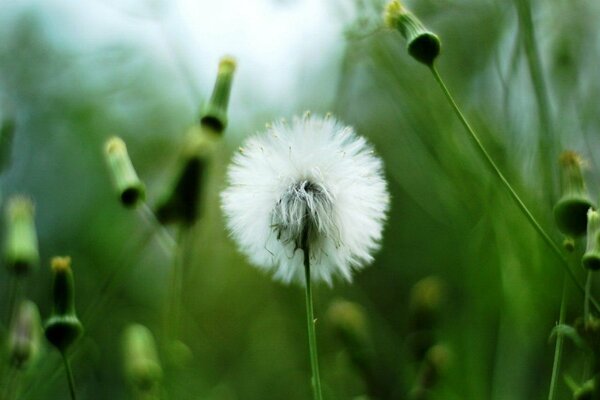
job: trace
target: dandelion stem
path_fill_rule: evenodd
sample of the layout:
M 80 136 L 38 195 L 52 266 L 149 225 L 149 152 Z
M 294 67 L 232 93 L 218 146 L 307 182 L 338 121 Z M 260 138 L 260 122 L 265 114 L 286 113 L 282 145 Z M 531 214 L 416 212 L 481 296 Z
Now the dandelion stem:
M 306 284 L 305 286 L 307 317 L 308 339 L 309 341 L 310 357 L 312 373 L 312 385 L 314 397 L 315 400 L 322 400 L 321 386 L 318 362 L 318 357 L 316 337 L 315 326 L 316 321 L 314 317 L 311 283 L 310 260 L 310 252 L 308 243 L 304 240 L 303 248 L 305 275 Z
M 585 293 L 583 286 L 577 279 L 574 273 L 571 269 L 568 261 L 558 246 L 536 219 L 504 175 L 490 155 L 476 133 L 468 122 L 454 99 L 435 66 L 431 66 L 430 70 L 456 115 L 467 132 L 485 161 L 497 177 L 508 192 L 520 210 L 532 226 L 550 248 L 560 261 L 562 266 L 569 277 L 573 282 L 581 293 Z M 590 301 L 596 309 L 600 311 L 600 304 L 591 296 Z
M 64 362 L 65 370 L 67 377 L 70 393 L 70 395 L 72 400 L 76 400 L 75 388 L 73 375 L 69 360 L 66 354 L 66 352 L 61 352 L 62 357 Z
M 549 391 L 548 400 L 556 400 L 556 389 L 562 356 L 562 352 L 564 341 L 564 337 L 559 331 L 557 334 L 555 347 L 554 358 Z M 566 315 L 566 307 L 568 284 L 567 286 L 568 281 L 565 275 L 563 282 L 563 286 L 558 325 L 562 325 L 565 323 Z

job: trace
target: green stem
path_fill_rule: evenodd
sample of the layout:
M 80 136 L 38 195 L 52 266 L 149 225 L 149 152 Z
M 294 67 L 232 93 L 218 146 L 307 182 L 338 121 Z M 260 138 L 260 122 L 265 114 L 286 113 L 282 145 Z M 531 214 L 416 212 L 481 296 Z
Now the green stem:
M 550 248 L 560 261 L 562 266 L 569 277 L 573 282 L 581 293 L 584 293 L 584 289 L 581 283 L 577 279 L 570 267 L 568 261 L 557 244 L 553 241 L 549 235 L 542 227 L 508 181 L 488 152 L 478 136 L 468 122 L 449 91 L 435 66 L 430 68 L 433 75 L 458 118 L 466 130 L 476 147 L 483 157 L 485 161 L 508 192 L 520 210 L 532 226 Z M 590 301 L 596 309 L 600 311 L 600 306 L 594 298 L 590 296 Z
M 545 134 L 539 135 L 539 144 L 541 171 L 551 171 L 552 163 L 554 152 L 555 135 L 551 117 L 550 103 L 547 86 L 544 77 L 540 54 L 535 36 L 531 7 L 529 0 L 515 0 L 521 33 L 530 76 L 536 99 L 541 130 Z M 545 185 L 544 190 L 548 193 L 554 194 L 552 176 L 548 173 L 544 174 Z
M 173 252 L 173 263 L 171 273 L 171 288 L 170 286 L 168 313 L 165 319 L 165 325 L 167 332 L 172 339 L 176 339 L 179 333 L 181 318 L 181 307 L 183 283 L 184 266 L 183 257 L 187 228 L 181 227 L 177 236 L 177 240 Z
M 156 216 L 148 204 L 144 202 L 137 209 L 141 217 L 145 222 L 151 229 L 156 229 L 157 237 L 160 246 L 165 253 L 166 254 L 172 254 L 174 249 L 177 245 L 175 240 L 169 232 L 158 220 Z
M 62 357 L 64 362 L 65 370 L 67 377 L 70 392 L 71 398 L 72 400 L 76 400 L 75 387 L 74 380 L 70 363 L 67 356 L 65 352 L 61 352 Z
M 310 256 L 309 246 L 306 241 L 303 245 L 305 276 L 306 283 L 305 286 L 307 318 L 308 337 L 309 343 L 311 367 L 312 371 L 312 385 L 314 397 L 315 400 L 322 400 L 321 386 L 320 379 L 318 360 L 317 344 L 316 340 L 315 323 L 311 285 L 310 260 L 309 254 Z
M 590 314 L 590 309 L 589 305 L 591 297 L 592 272 L 592 270 L 588 270 L 586 280 L 585 288 L 584 309 L 584 320 L 586 324 L 589 320 Z
M 562 351 L 564 342 L 564 338 L 561 333 L 557 333 L 554 356 L 553 367 L 551 377 L 548 400 L 556 400 L 556 390 L 562 355 Z M 565 324 L 566 315 L 567 287 L 567 281 L 566 276 L 563 280 L 563 285 L 561 303 L 560 308 L 558 326 Z

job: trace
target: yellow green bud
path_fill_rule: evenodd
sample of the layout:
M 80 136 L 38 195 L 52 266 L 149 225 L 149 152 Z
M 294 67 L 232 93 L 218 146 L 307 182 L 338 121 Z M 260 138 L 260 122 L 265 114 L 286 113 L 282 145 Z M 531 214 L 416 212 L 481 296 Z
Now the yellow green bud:
M 34 359 L 38 352 L 40 344 L 41 330 L 41 325 L 40 316 L 36 305 L 30 301 L 23 301 L 20 305 L 14 319 L 12 320 L 9 334 L 8 345 L 8 349 L 10 364 L 16 368 L 23 369 Z
M 584 234 L 586 230 L 587 213 L 590 208 L 595 208 L 587 190 L 582 171 L 583 161 L 580 155 L 573 151 L 566 151 L 561 154 L 559 161 L 560 167 L 562 196 L 554 207 L 554 215 L 557 226 L 561 232 L 566 235 L 576 237 Z
M 70 257 L 54 257 L 51 262 L 53 275 L 53 309 L 50 318 L 46 321 L 45 328 L 45 335 L 49 342 L 55 346 L 60 351 L 64 353 L 83 333 L 83 327 L 76 314 L 74 298 L 74 282 Z
M 407 49 L 410 55 L 418 61 L 430 67 L 431 67 L 440 53 L 441 47 L 441 42 L 437 35 L 426 29 L 419 19 L 402 5 L 399 0 L 391 0 L 386 7 L 384 17 L 385 24 L 390 28 L 398 30 L 407 42 Z
M 115 136 L 106 141 L 105 148 L 105 157 L 109 170 L 112 181 L 121 203 L 127 207 L 132 207 L 138 204 L 139 201 L 143 201 L 145 197 L 145 187 L 138 176 L 129 157 L 125 143 L 121 138 Z
M 7 221 L 7 227 L 5 251 L 5 259 L 9 270 L 18 275 L 25 274 L 39 263 L 38 243 L 34 220 L 34 206 L 30 200 L 21 196 L 15 196 L 9 200 L 6 217 Z
M 153 336 L 149 329 L 139 324 L 132 324 L 126 328 L 123 337 L 124 368 L 126 376 L 135 387 L 142 391 L 149 391 L 158 385 L 162 377 L 162 369 L 159 361 Z
M 227 112 L 233 77 L 236 67 L 236 63 L 234 59 L 230 57 L 224 57 L 220 60 L 216 82 L 210 100 L 204 107 L 200 120 L 201 125 L 210 128 L 218 133 L 222 133 L 225 129 L 228 123 Z

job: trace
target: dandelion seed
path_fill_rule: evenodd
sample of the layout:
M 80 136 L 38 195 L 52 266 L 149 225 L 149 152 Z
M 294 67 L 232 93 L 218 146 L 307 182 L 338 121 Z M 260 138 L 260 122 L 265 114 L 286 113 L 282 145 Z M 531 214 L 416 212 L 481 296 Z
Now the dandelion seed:
M 379 246 L 389 201 L 381 160 L 372 154 L 372 149 L 365 139 L 355 134 L 352 128 L 346 127 L 332 117 L 304 116 L 295 118 L 290 122 L 274 122 L 265 134 L 253 136 L 244 145 L 245 152 L 236 154 L 228 171 L 229 186 L 222 194 L 222 206 L 230 232 L 252 263 L 273 275 L 275 279 L 285 282 L 305 283 L 302 249 L 307 245 L 310 249 L 311 279 L 331 284 L 335 276 L 351 281 L 353 271 L 360 269 L 372 261 L 372 254 Z

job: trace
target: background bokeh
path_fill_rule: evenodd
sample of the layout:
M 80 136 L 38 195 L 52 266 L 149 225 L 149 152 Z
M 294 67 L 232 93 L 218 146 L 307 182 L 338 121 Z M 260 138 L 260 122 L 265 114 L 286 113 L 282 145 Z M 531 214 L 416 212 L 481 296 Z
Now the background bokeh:
M 122 330 L 131 322 L 143 323 L 155 333 L 164 370 L 162 399 L 307 399 L 311 396 L 303 290 L 278 284 L 249 265 L 226 234 L 218 201 L 228 160 L 243 139 L 276 118 L 289 118 L 308 109 L 318 114 L 330 111 L 368 138 L 384 161 L 393 203 L 376 263 L 356 275 L 354 283 L 315 287 L 315 302 L 322 377 L 326 399 L 355 399 L 369 392 L 364 374 L 354 366 L 348 351 L 326 315 L 332 300 L 343 298 L 361 305 L 367 318 L 375 373 L 381 398 L 403 399 L 414 386 L 421 366 L 412 356 L 411 290 L 421 279 L 435 275 L 444 284 L 434 336 L 449 357 L 428 399 L 547 399 L 554 345 L 548 338 L 557 318 L 565 273 L 481 160 L 425 67 L 408 57 L 400 34 L 381 28 L 382 1 L 344 0 L 165 1 L 161 0 L 3 1 L 0 16 L 0 116 L 17 121 L 8 164 L 0 179 L 3 200 L 18 192 L 34 198 L 42 264 L 27 280 L 24 293 L 38 304 L 44 318 L 50 313 L 50 256 L 71 254 L 77 287 L 77 308 L 87 330 L 71 359 L 81 399 L 129 399 L 132 391 L 123 375 L 121 343 Z M 561 243 L 550 212 L 557 195 L 556 155 L 563 148 L 579 150 L 588 161 L 588 185 L 596 197 L 600 91 L 598 75 L 600 3 L 593 1 L 422 0 L 406 2 L 444 42 L 438 67 L 496 160 L 547 230 Z M 184 315 L 179 344 L 166 340 L 163 314 L 171 259 L 159 246 L 158 236 L 138 213 L 122 208 L 114 196 L 102 155 L 102 143 L 114 133 L 124 138 L 137 171 L 148 188 L 148 204 L 153 205 L 168 186 L 186 129 L 198 118 L 198 110 L 210 94 L 219 58 L 228 53 L 239 61 L 229 108 L 230 124 L 206 176 L 201 215 L 186 249 L 186 272 L 182 294 Z M 59 355 L 46 345 L 39 359 L 22 380 L 22 400 L 65 398 L 67 393 Z M 567 341 L 563 370 L 580 383 L 585 357 Z M 581 315 L 583 298 L 570 284 L 567 323 Z M 8 304 L 8 271 L 0 269 L 0 303 L 3 318 Z M 532 74 L 532 48 L 540 56 L 542 69 Z M 540 97 L 548 99 L 548 118 L 540 117 Z M 560 374 L 559 399 L 571 396 Z M 582 282 L 584 273 L 576 262 L 573 268 Z M 106 281 L 118 271 L 117 277 L 106 291 Z M 528 43 L 531 26 L 536 42 Z

